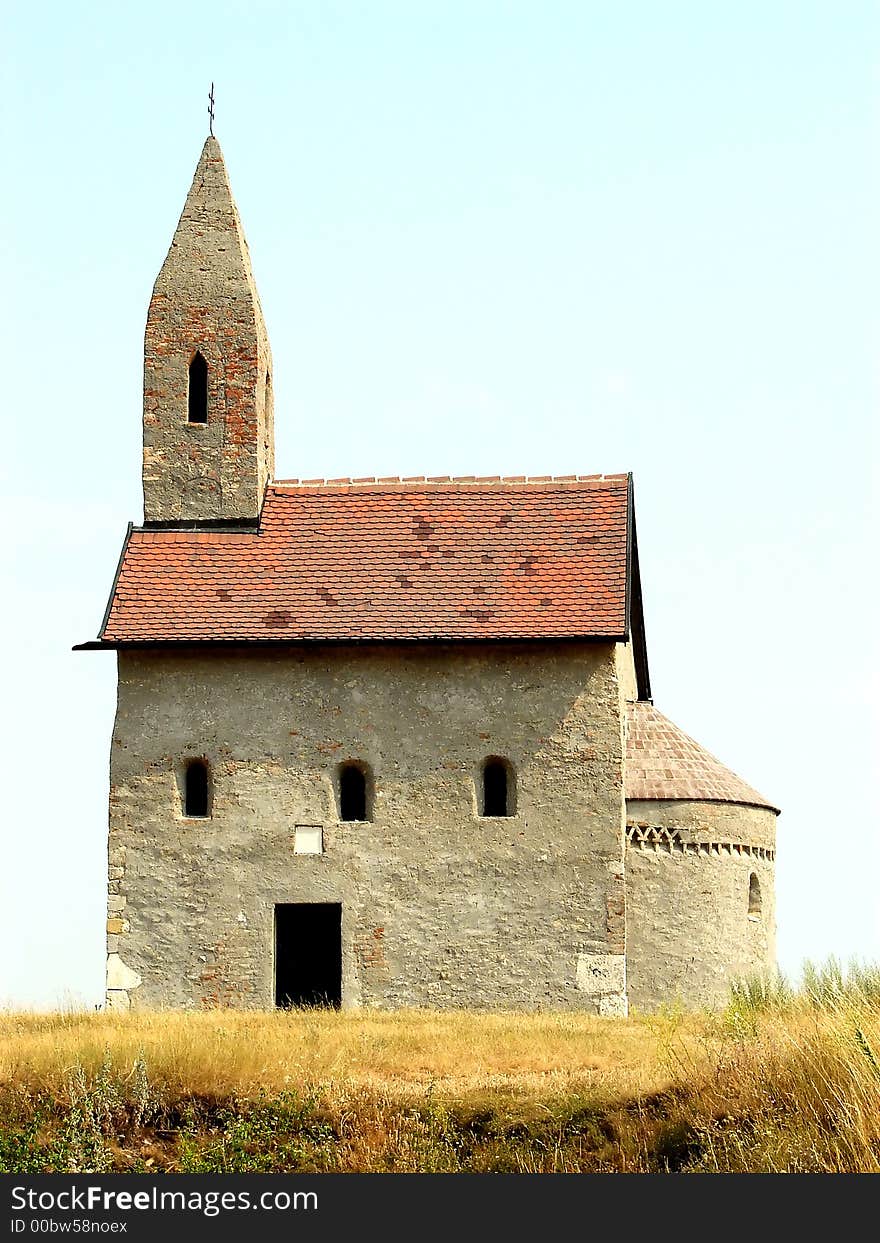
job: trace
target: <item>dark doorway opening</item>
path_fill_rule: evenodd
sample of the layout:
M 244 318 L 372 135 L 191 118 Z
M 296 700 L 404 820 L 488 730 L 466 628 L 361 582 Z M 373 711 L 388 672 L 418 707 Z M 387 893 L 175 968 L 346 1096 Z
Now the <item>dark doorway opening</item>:
M 341 903 L 298 903 L 275 905 L 275 1005 L 282 1008 L 317 1006 L 339 1008 L 341 1004 L 342 978 L 341 922 L 342 910 Z

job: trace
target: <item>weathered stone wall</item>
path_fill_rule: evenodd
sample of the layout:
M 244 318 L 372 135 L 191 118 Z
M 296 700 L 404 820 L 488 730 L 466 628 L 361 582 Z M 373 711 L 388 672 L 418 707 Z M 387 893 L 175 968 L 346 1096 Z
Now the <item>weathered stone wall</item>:
M 257 519 L 266 484 L 273 474 L 273 411 L 270 349 L 247 247 L 217 140 L 208 138 L 169 252 L 154 286 L 145 332 L 143 489 L 145 521 Z M 208 364 L 208 423 L 187 422 L 188 368 L 197 349 Z
M 634 701 L 638 699 L 638 687 L 635 667 L 633 646 L 631 642 L 615 644 L 615 653 L 618 679 L 621 695 L 622 711 L 625 722 L 626 715 L 625 706 L 628 701 Z
M 245 650 L 212 654 L 120 653 L 118 709 L 112 748 L 109 861 L 108 999 L 112 1006 L 273 1005 L 273 912 L 275 903 L 325 901 L 343 903 L 343 1005 L 588 1008 L 611 1014 L 625 1011 L 625 937 L 621 694 L 613 645 L 557 645 Z M 516 815 L 504 819 L 477 815 L 477 783 L 485 756 L 507 757 L 517 773 Z M 340 761 L 365 762 L 374 776 L 373 821 L 340 822 L 335 785 Z M 181 789 L 185 762 L 199 756 L 210 762 L 213 812 L 205 821 L 182 816 Z M 294 855 L 293 836 L 296 824 L 324 826 L 324 855 Z
M 732 979 L 775 970 L 775 813 L 768 809 L 713 802 L 631 801 L 627 803 L 628 841 L 626 856 L 627 910 L 627 974 L 630 1005 L 647 1011 L 679 1000 L 687 1006 L 716 1005 L 726 1002 Z M 755 874 L 761 890 L 761 913 L 749 914 L 750 877 Z

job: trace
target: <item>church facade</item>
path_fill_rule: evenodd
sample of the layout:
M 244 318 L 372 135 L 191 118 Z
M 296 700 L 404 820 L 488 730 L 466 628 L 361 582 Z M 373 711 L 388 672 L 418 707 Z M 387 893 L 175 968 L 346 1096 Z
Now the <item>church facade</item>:
M 144 342 L 144 523 L 128 531 L 99 637 L 80 648 L 118 653 L 118 703 L 111 748 L 106 1001 L 112 1008 L 306 1005 L 585 1009 L 611 1015 L 679 1000 L 689 1005 L 719 1003 L 734 977 L 770 971 L 775 961 L 774 873 L 776 808 L 660 714 L 650 699 L 631 477 L 274 480 L 272 357 L 246 245 L 219 144 L 209 137 L 151 300 Z

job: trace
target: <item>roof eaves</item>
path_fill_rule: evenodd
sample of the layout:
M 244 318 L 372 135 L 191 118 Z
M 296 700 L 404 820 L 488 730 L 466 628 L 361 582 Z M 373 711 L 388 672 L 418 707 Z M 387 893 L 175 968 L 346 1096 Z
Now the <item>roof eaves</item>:
M 555 644 L 575 642 L 598 643 L 625 642 L 625 634 L 597 635 L 513 635 L 495 636 L 468 636 L 446 635 L 400 637 L 280 637 L 268 639 L 246 638 L 203 639 L 195 638 L 106 640 L 101 638 L 76 645 L 72 651 L 180 649 L 186 647 L 229 649 L 235 647 L 264 648 L 324 646 L 410 646 L 418 644 L 439 645 L 479 645 Z
M 781 815 L 781 809 L 762 796 L 759 791 L 753 791 L 758 798 L 752 799 L 745 797 L 723 797 L 716 795 L 709 796 L 696 794 L 668 796 L 656 794 L 639 794 L 626 796 L 626 801 L 634 803 L 642 802 L 685 803 L 713 803 L 725 805 L 749 807 L 772 811 L 777 816 Z

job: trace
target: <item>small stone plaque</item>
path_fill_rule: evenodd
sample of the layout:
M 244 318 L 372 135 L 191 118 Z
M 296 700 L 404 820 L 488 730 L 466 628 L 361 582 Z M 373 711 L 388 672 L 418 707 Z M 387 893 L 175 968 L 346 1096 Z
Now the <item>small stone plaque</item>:
M 322 826 L 298 825 L 295 827 L 294 844 L 294 854 L 323 854 L 323 831 Z

